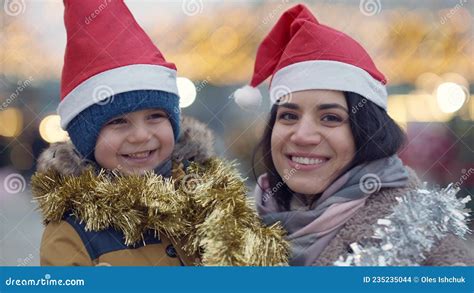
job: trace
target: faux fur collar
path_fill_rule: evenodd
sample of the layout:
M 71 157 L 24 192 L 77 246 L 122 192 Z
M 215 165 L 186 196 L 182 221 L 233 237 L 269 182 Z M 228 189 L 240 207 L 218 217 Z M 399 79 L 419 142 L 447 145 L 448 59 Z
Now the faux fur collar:
M 172 159 L 178 161 L 185 159 L 199 163 L 202 163 L 214 155 L 214 136 L 211 130 L 204 124 L 190 117 L 183 116 L 181 120 L 181 133 L 173 151 Z M 44 172 L 48 170 L 53 170 L 65 175 L 79 175 L 90 163 L 82 159 L 75 149 L 71 141 L 56 143 L 51 145 L 39 156 L 37 168 L 38 172 Z

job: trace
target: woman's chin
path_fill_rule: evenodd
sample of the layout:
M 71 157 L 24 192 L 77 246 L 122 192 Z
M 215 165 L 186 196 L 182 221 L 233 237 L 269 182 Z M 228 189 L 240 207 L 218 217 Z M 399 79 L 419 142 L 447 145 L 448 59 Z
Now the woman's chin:
M 309 179 L 303 178 L 291 178 L 290 180 L 286 181 L 287 186 L 294 192 L 302 194 L 307 194 L 309 195 L 321 193 L 324 190 L 325 186 L 321 186 L 322 184 L 319 180 L 315 180 L 314 178 Z

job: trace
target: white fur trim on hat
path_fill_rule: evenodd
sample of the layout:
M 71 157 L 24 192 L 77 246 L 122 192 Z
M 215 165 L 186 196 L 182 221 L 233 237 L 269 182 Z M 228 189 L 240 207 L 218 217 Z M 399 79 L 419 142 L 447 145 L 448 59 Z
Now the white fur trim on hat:
M 357 93 L 386 110 L 387 106 L 387 94 L 385 85 L 373 77 L 366 71 L 358 67 L 343 62 L 320 60 L 311 60 L 292 64 L 281 69 L 274 74 L 269 91 L 276 94 L 271 99 L 273 103 L 286 93 L 307 90 L 320 89 L 346 91 Z M 278 90 L 273 89 L 286 88 L 286 91 Z
M 61 118 L 61 127 L 65 129 L 70 121 L 85 109 L 95 104 L 106 103 L 108 98 L 114 95 L 135 90 L 158 90 L 172 93 L 178 95 L 178 91 L 176 81 L 176 71 L 163 66 L 147 64 L 135 64 L 116 68 L 99 73 L 84 81 L 71 91 L 59 104 L 57 111 Z

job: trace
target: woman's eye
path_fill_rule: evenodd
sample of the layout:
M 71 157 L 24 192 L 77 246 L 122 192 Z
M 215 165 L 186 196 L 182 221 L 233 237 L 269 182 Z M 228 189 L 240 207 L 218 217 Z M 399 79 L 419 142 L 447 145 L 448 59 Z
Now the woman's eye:
M 108 123 L 106 124 L 109 125 L 115 125 L 124 124 L 128 122 L 123 118 L 118 118 L 116 119 L 115 119 L 111 121 Z
M 340 116 L 334 115 L 326 115 L 322 117 L 322 121 L 331 122 L 341 122 L 344 120 L 339 117 Z
M 284 120 L 295 120 L 299 117 L 298 116 L 292 113 L 283 113 L 279 115 L 279 119 Z

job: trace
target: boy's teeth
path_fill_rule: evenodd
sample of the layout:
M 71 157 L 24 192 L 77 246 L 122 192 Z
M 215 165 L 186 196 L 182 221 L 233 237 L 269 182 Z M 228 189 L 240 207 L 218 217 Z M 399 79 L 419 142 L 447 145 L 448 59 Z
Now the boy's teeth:
M 300 164 L 311 165 L 322 163 L 324 162 L 323 160 L 319 159 L 304 157 L 300 157 L 292 156 L 291 159 L 292 161 Z
M 144 151 L 146 152 L 142 152 L 130 154 L 128 156 L 132 158 L 143 158 L 147 157 L 150 153 L 150 151 Z

